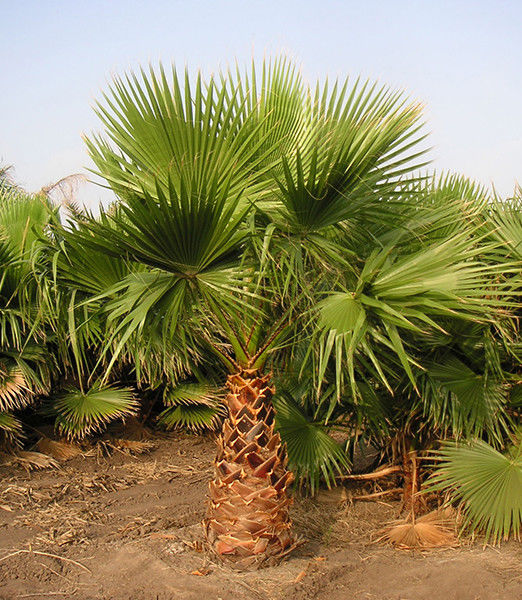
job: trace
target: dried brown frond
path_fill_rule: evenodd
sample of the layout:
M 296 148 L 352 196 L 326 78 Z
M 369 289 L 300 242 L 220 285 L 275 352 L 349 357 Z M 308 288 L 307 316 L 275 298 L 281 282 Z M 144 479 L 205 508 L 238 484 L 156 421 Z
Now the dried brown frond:
M 24 408 L 30 399 L 30 391 L 27 386 L 25 378 L 22 372 L 17 366 L 0 363 L 0 410 L 7 411 L 15 409 Z
M 378 542 L 384 541 L 391 544 L 400 549 L 424 549 L 448 547 L 457 545 L 457 538 L 455 534 L 454 513 L 449 509 L 443 510 L 437 510 L 415 519 L 409 518 L 391 523 L 390 526 L 380 532 L 384 534 L 375 541 Z
M 153 441 L 149 440 L 134 440 L 128 439 L 114 438 L 110 440 L 110 444 L 116 448 L 122 450 L 131 454 L 140 454 L 151 451 L 156 445 Z
M 42 437 L 36 444 L 38 451 L 60 461 L 68 460 L 81 454 L 81 449 L 74 444 L 52 440 L 46 437 Z
M 134 416 L 128 416 L 123 423 L 118 424 L 113 428 L 111 429 L 111 433 L 116 439 L 135 440 L 141 441 L 149 439 L 153 437 L 153 434 L 150 428 L 146 426 Z
M 356 474 L 350 475 L 346 475 L 339 477 L 339 479 L 346 480 L 373 480 L 400 473 L 402 473 L 402 467 L 396 465 L 388 466 L 386 465 L 371 473 Z
M 40 452 L 28 451 L 20 451 L 12 456 L 12 463 L 16 463 L 23 467 L 28 471 L 47 468 L 51 467 L 55 468 L 59 468 L 58 462 L 52 457 Z

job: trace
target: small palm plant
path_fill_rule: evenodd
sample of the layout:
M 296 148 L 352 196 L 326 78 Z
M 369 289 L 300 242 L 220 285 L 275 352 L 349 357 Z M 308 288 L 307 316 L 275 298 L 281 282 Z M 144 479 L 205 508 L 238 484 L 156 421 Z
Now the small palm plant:
M 98 171 L 120 198 L 117 208 L 102 213 L 100 218 L 86 218 L 64 236 L 65 246 L 77 244 L 132 266 L 126 276 L 99 296 L 113 329 L 105 348 L 113 348 L 107 370 L 136 342 L 145 353 L 161 339 L 188 373 L 217 359 L 227 370 L 227 417 L 221 432 L 205 527 L 208 543 L 215 553 L 239 567 L 270 563 L 287 554 L 297 544 L 290 525 L 288 489 L 291 479 L 284 446 L 275 428 L 273 369 L 282 378 L 305 347 L 304 368 L 312 364 L 315 403 L 327 387 L 331 413 L 346 397 L 355 406 L 397 383 L 403 373 L 417 391 L 415 338 L 445 332 L 439 321 L 447 317 L 486 322 L 485 291 L 489 289 L 492 271 L 478 261 L 473 237 L 453 232 L 436 241 L 425 234 L 435 222 L 448 224 L 456 216 L 452 208 L 417 202 L 417 175 L 423 155 L 419 106 L 406 102 L 402 95 L 364 81 L 306 88 L 294 66 L 282 59 L 263 65 L 262 75 L 226 72 L 204 83 L 200 76 L 179 78 L 175 70 L 169 78 L 163 69 L 117 80 L 98 111 L 107 135 L 92 137 L 87 144 Z M 300 421 L 289 397 L 280 406 L 279 429 L 290 439 Z M 336 455 L 323 436 L 303 436 L 329 457 Z

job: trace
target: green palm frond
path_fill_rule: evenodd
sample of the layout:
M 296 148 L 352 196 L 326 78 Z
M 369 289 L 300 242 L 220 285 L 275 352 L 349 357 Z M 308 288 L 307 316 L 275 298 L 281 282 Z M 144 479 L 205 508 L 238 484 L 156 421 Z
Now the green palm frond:
M 237 258 L 238 247 L 246 233 L 238 230 L 244 215 L 244 210 L 238 211 L 240 197 L 230 197 L 228 188 L 218 190 L 210 183 L 206 189 L 194 190 L 190 181 L 183 181 L 179 194 L 172 185 L 166 191 L 157 186 L 155 197 L 144 191 L 139 195 L 131 195 L 121 206 L 121 211 L 112 214 L 102 212 L 100 219 L 89 219 L 74 235 L 88 247 L 118 258 L 122 257 L 189 278 L 194 277 L 211 270 L 228 266 Z
M 424 136 L 419 135 L 420 111 L 418 105 L 407 104 L 401 93 L 394 93 L 387 88 L 356 81 L 352 87 L 347 80 L 344 84 L 336 84 L 330 89 L 327 82 L 322 90 L 316 89 L 309 108 L 309 129 L 311 133 L 295 152 L 282 158 L 284 176 L 278 180 L 282 205 L 281 215 L 285 224 L 302 233 L 317 231 L 350 219 L 382 220 L 389 211 L 392 202 L 382 202 L 383 194 L 395 190 L 399 178 L 405 173 L 411 173 L 422 165 L 414 163 L 425 151 L 417 149 Z
M 22 426 L 19 420 L 10 413 L 6 412 L 0 411 L 0 431 L 8 445 L 11 444 L 19 445 L 23 433 Z
M 486 541 L 497 543 L 511 535 L 519 540 L 522 520 L 522 446 L 512 448 L 505 456 L 481 440 L 470 444 L 458 446 L 449 442 L 444 443 L 442 449 L 435 454 L 440 461 L 431 480 L 430 489 L 448 491 L 452 499 L 460 503 L 463 509 L 464 521 L 471 531 L 480 531 L 484 533 Z
M 436 362 L 425 362 L 426 372 L 421 385 L 421 400 L 424 406 L 424 414 L 429 417 L 434 425 L 440 427 L 444 431 L 450 431 L 454 436 L 470 438 L 485 433 L 498 442 L 502 439 L 508 429 L 508 421 L 505 410 L 507 401 L 508 387 L 507 383 L 486 372 L 477 373 L 456 356 L 449 354 Z
M 501 302 L 487 297 L 496 288 L 491 276 L 501 268 L 482 264 L 477 258 L 478 251 L 468 234 L 464 233 L 407 253 L 398 252 L 393 246 L 374 251 L 368 258 L 356 281 L 352 281 L 352 289 L 331 293 L 317 305 L 321 338 L 321 353 L 319 371 L 319 380 L 323 378 L 330 356 L 335 357 L 337 387 L 340 395 L 344 377 L 344 360 L 353 393 L 356 394 L 355 367 L 357 358 L 368 363 L 376 376 L 392 391 L 385 372 L 389 366 L 379 356 L 395 357 L 415 388 L 414 366 L 422 369 L 413 350 L 408 347 L 414 334 L 416 345 L 420 336 L 432 331 L 445 331 L 440 323 L 441 316 L 485 323 Z
M 193 191 L 197 194 L 212 181 L 220 192 L 227 187 L 232 198 L 246 186 L 245 175 L 263 164 L 265 158 L 260 149 L 267 133 L 259 138 L 256 133 L 261 127 L 258 117 L 252 128 L 250 121 L 255 117 L 238 107 L 238 90 L 232 88 L 227 77 L 219 81 L 212 77 L 204 83 L 199 73 L 193 86 L 188 71 L 181 77 L 173 67 L 169 78 L 161 64 L 157 72 L 151 67 L 149 74 L 142 70 L 139 76 L 132 74 L 115 80 L 104 104 L 99 103 L 97 112 L 106 130 L 106 137 L 93 136 L 87 143 L 91 155 L 101 174 L 119 196 L 126 197 L 132 193 L 141 195 L 143 188 L 155 196 L 157 180 L 166 188 L 172 180 L 179 194 L 182 180 L 190 169 Z M 238 134 L 245 126 L 249 135 Z
M 408 209 L 404 215 L 406 220 L 403 225 L 405 243 L 409 245 L 415 242 L 408 233 L 415 232 L 418 236 L 418 244 L 432 243 L 454 237 L 462 232 L 462 222 L 466 221 L 469 234 L 479 225 L 491 202 L 491 195 L 485 187 L 461 175 L 452 173 L 443 173 L 439 175 L 435 173 L 410 187 L 409 192 L 405 190 L 404 199 Z M 397 234 L 397 228 L 393 227 L 389 232 L 390 236 Z M 386 237 L 380 240 L 385 241 Z
M 183 188 L 180 197 L 171 185 L 167 194 L 158 187 L 155 199 L 144 191 L 141 197 L 135 196 L 129 197 L 116 215 L 102 215 L 99 221 L 94 219 L 65 237 L 73 237 L 87 247 L 114 257 L 126 256 L 133 262 L 148 266 L 148 270 L 134 269 L 124 278 L 98 296 L 89 298 L 88 303 L 106 301 L 104 309 L 112 329 L 106 350 L 116 342 L 109 368 L 113 364 L 130 337 L 141 332 L 146 322 L 157 325 L 161 321 L 165 340 L 170 341 L 178 334 L 184 336 L 191 315 L 207 300 L 227 311 L 245 294 L 244 279 L 239 277 L 240 249 L 247 233 L 241 227 L 244 211 L 237 212 L 239 197 L 231 201 L 225 189 L 218 198 L 216 189 L 208 188 L 208 196 L 196 196 L 187 188 Z
M 194 405 L 181 405 L 167 408 L 159 414 L 159 422 L 168 429 L 183 428 L 198 432 L 206 430 L 214 430 L 220 425 L 222 416 L 218 408 L 204 405 L 192 404 Z
M 509 405 L 513 408 L 517 410 L 522 410 L 522 381 L 517 381 L 511 388 L 509 394 Z
M 21 257 L 25 256 L 51 219 L 51 206 L 48 200 L 42 195 L 30 195 L 15 189 L 5 190 L 0 187 L 0 238 L 6 236 L 12 249 L 16 256 Z
M 60 432 L 70 438 L 82 438 L 94 432 L 99 431 L 111 421 L 136 414 L 138 407 L 138 403 L 131 389 L 108 386 L 95 385 L 86 392 L 76 389 L 71 389 L 54 400 L 51 411 L 56 415 L 56 425 Z
M 288 395 L 280 396 L 274 398 L 274 405 L 276 409 L 276 426 L 287 449 L 290 467 L 300 484 L 309 489 L 313 495 L 318 489 L 320 481 L 324 480 L 328 487 L 335 485 L 335 478 L 345 472 L 350 466 L 348 457 L 341 446 L 330 436 L 321 424 L 310 421 Z
M 224 85 L 228 82 L 234 93 L 235 111 L 243 116 L 241 127 L 237 130 L 236 135 L 250 138 L 250 144 L 258 147 L 253 159 L 263 156 L 262 167 L 270 167 L 270 177 L 264 177 L 264 169 L 260 170 L 259 176 L 263 181 L 265 189 L 263 193 L 264 205 L 269 206 L 272 201 L 270 191 L 275 188 L 275 182 L 269 180 L 275 175 L 282 175 L 281 156 L 293 153 L 298 146 L 302 145 L 310 126 L 307 114 L 305 96 L 306 90 L 299 68 L 286 57 L 282 56 L 273 59 L 264 60 L 259 68 L 253 60 L 251 68 L 242 73 L 237 65 L 235 71 L 230 70 L 220 76 Z
M 54 258 L 56 263 L 56 277 L 61 288 L 68 286 L 86 295 L 97 296 L 124 279 L 131 270 L 141 270 L 140 266 L 125 260 L 120 256 L 112 256 L 96 251 L 92 248 L 86 253 L 84 244 L 80 242 L 82 237 L 87 234 L 81 220 L 74 224 L 73 233 L 78 230 L 80 235 L 66 235 L 67 244 L 61 244 Z M 64 230 L 60 227 L 55 228 L 55 232 L 60 238 Z M 55 248 L 49 248 L 50 253 Z
M 164 395 L 164 403 L 168 407 L 159 414 L 158 421 L 168 429 L 181 428 L 187 428 L 194 431 L 201 431 L 206 429 L 213 430 L 217 428 L 226 411 L 223 402 L 223 392 L 209 384 L 191 383 L 184 383 L 172 388 L 167 388 Z
M 494 227 L 492 235 L 508 252 L 507 256 L 520 262 L 522 261 L 522 190 L 519 190 L 519 194 L 508 201 L 499 201 L 492 205 L 490 216 L 490 222 Z

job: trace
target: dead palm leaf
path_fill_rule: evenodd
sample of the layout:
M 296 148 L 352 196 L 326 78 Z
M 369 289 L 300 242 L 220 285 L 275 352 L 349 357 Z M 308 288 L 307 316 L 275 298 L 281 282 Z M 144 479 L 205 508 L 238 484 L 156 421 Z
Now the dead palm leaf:
M 388 527 L 381 531 L 382 535 L 376 541 L 389 543 L 398 548 L 403 549 L 426 549 L 456 546 L 457 540 L 455 533 L 453 511 L 446 509 L 444 510 L 436 510 L 418 518 L 414 518 L 410 516 L 406 519 L 392 522 Z
M 29 471 L 47 468 L 60 468 L 58 463 L 54 458 L 40 452 L 30 451 L 18 451 L 12 458 L 11 463 L 18 464 L 23 467 L 28 471 Z
M 25 378 L 22 372 L 16 365 L 3 362 L 0 365 L 0 411 L 7 411 L 19 408 L 23 408 L 28 402 L 28 389 Z
M 37 442 L 36 446 L 39 452 L 59 461 L 64 461 L 75 457 L 81 454 L 81 449 L 76 445 L 64 442 L 53 440 L 44 436 Z

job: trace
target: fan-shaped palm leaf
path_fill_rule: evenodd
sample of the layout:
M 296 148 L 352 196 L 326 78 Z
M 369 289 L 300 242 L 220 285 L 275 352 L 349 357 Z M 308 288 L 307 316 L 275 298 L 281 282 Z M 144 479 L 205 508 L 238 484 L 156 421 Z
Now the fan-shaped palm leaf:
M 208 384 L 192 383 L 184 383 L 171 388 L 167 388 L 164 394 L 164 402 L 167 408 L 159 414 L 158 420 L 168 429 L 186 427 L 195 431 L 200 431 L 204 429 L 215 429 L 220 423 L 220 418 L 226 413 L 223 401 L 224 397 L 222 391 Z
M 22 436 L 22 426 L 19 420 L 10 413 L 0 411 L 0 433 L 2 433 L 8 445 L 13 444 L 20 444 L 20 439 Z
M 277 411 L 276 424 L 282 440 L 286 445 L 290 467 L 302 485 L 308 487 L 312 494 L 316 492 L 322 478 L 330 486 L 335 485 L 336 476 L 344 473 L 349 467 L 348 457 L 340 445 L 329 435 L 321 424 L 310 422 L 289 396 L 278 396 L 274 402 Z
M 56 424 L 61 433 L 70 438 L 82 438 L 89 434 L 102 429 L 105 425 L 114 420 L 136 414 L 138 403 L 132 391 L 128 388 L 119 388 L 108 386 L 96 385 L 86 392 L 76 389 L 64 393 L 53 402 L 52 411 L 56 416 Z
M 404 172 L 412 173 L 414 169 L 422 165 L 414 163 L 424 152 L 416 149 L 423 136 L 419 135 L 420 110 L 417 105 L 407 104 L 400 93 L 395 93 L 386 88 L 356 81 L 352 87 L 347 80 L 342 84 L 335 83 L 331 91 L 327 82 L 322 90 L 317 88 L 308 111 L 310 135 L 298 146 L 297 151 L 283 157 L 284 177 L 278 179 L 283 218 L 286 227 L 290 226 L 302 233 L 317 231 L 350 219 L 359 218 L 367 222 L 376 219 L 383 220 L 391 205 L 389 192 L 396 188 L 398 179 Z M 382 202 L 383 194 L 387 196 L 387 202 Z
M 31 397 L 30 389 L 28 387 L 23 373 L 15 363 L 9 362 L 4 360 L 0 362 L 0 412 L 8 411 L 26 406 L 29 402 Z
M 492 205 L 490 215 L 491 222 L 494 227 L 492 235 L 496 239 L 508 250 L 509 257 L 518 261 L 522 261 L 522 190 L 519 189 L 519 194 L 508 201 L 499 201 Z
M 448 491 L 453 499 L 461 503 L 466 524 L 473 531 L 483 531 L 487 540 L 497 543 L 511 535 L 519 540 L 522 521 L 522 446 L 511 448 L 509 453 L 504 455 L 482 441 L 476 441 L 468 445 L 457 446 L 447 441 L 436 455 L 440 461 L 431 480 L 431 489 Z
M 433 425 L 446 431 L 450 430 L 454 436 L 472 437 L 485 432 L 499 442 L 507 430 L 507 420 L 505 408 L 509 386 L 502 380 L 489 373 L 476 373 L 461 360 L 449 353 L 437 362 L 425 362 L 426 372 L 421 391 L 421 396 L 425 415 L 431 418 Z
M 353 393 L 356 393 L 355 370 L 355 357 L 366 361 L 375 374 L 390 389 L 385 371 L 390 367 L 379 357 L 394 354 L 413 385 L 416 386 L 413 366 L 421 367 L 408 345 L 412 343 L 407 333 L 420 335 L 433 330 L 444 331 L 438 320 L 443 316 L 475 321 L 487 321 L 498 303 L 493 299 L 485 300 L 489 290 L 495 289 L 490 276 L 496 269 L 477 261 L 478 250 L 466 232 L 446 240 L 419 248 L 410 253 L 404 253 L 391 246 L 374 252 L 369 256 L 352 288 L 330 294 L 316 306 L 320 314 L 319 329 L 322 333 L 319 379 L 323 377 L 330 356 L 335 356 L 337 386 L 340 394 L 344 375 L 343 360 L 345 361 Z

